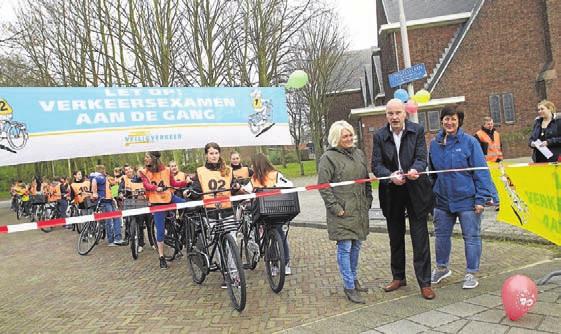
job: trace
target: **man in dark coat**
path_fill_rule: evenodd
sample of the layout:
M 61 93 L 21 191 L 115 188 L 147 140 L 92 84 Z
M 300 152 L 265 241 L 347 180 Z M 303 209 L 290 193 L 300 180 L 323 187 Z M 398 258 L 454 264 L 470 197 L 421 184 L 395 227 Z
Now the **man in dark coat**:
M 392 99 L 386 104 L 386 117 L 389 123 L 376 132 L 373 140 L 372 171 L 376 177 L 390 177 L 392 178 L 380 181 L 379 190 L 380 206 L 386 218 L 391 250 L 391 267 L 393 278 L 392 282 L 383 289 L 387 292 L 394 291 L 406 285 L 405 266 L 405 209 L 407 211 L 413 248 L 415 273 L 422 295 L 425 299 L 432 299 L 436 296 L 431 288 L 431 264 L 429 239 L 427 227 L 427 216 L 433 205 L 434 197 L 429 179 L 426 174 L 417 174 L 427 169 L 427 153 L 423 127 L 406 120 L 405 105 L 400 100 Z

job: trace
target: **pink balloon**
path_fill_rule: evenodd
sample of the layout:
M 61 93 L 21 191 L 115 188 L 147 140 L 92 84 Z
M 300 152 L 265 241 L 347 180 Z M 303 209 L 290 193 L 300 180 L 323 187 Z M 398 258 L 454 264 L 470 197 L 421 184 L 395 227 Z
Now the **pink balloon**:
M 412 100 L 410 100 L 406 103 L 405 108 L 406 112 L 412 114 L 417 113 L 418 111 L 418 106 L 416 102 Z
M 508 316 L 510 320 L 514 321 L 525 315 L 536 303 L 538 294 L 536 285 L 533 280 L 526 276 L 522 275 L 515 275 L 508 278 L 504 283 L 502 287 L 502 300 L 506 315 Z

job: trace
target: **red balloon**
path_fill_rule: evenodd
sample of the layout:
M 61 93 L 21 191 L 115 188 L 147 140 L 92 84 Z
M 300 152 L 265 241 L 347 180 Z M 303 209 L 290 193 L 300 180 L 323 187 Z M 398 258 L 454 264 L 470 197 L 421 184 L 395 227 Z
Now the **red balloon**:
M 418 106 L 416 102 L 412 100 L 410 100 L 406 103 L 405 108 L 406 112 L 412 114 L 417 113 L 418 109 Z
M 502 300 L 506 315 L 508 316 L 510 320 L 514 321 L 525 315 L 537 302 L 537 298 L 538 294 L 536 285 L 532 279 L 523 275 L 515 275 L 508 278 L 504 283 L 502 287 Z

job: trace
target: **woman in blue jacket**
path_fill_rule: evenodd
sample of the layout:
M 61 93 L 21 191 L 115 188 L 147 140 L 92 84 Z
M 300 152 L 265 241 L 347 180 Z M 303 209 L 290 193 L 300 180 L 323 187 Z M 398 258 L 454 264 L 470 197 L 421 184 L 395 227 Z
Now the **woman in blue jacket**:
M 437 284 L 443 279 L 450 276 L 449 262 L 451 249 L 451 236 L 456 219 L 459 218 L 465 246 L 466 265 L 466 274 L 464 278 L 463 289 L 476 288 L 479 284 L 476 275 L 479 269 L 482 246 L 480 234 L 481 217 L 484 209 L 484 205 L 496 197 L 496 192 L 488 170 L 474 170 L 470 171 L 448 172 L 435 174 L 433 189 L 435 196 L 435 206 L 434 215 L 435 235 L 436 267 L 433 271 L 431 278 L 432 284 Z M 445 107 L 441 112 L 440 117 L 442 129 L 430 143 L 429 154 L 430 169 L 435 170 L 457 169 L 487 166 L 481 147 L 476 139 L 472 136 L 463 132 L 462 128 L 464 113 L 451 107 Z

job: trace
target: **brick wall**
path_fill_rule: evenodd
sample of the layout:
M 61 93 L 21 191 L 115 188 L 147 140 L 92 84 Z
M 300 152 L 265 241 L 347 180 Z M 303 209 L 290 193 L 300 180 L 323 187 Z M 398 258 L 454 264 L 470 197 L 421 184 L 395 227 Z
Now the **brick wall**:
M 349 115 L 352 109 L 360 108 L 364 107 L 364 103 L 361 91 L 355 91 L 351 92 L 347 92 L 334 95 L 328 97 L 329 101 L 329 108 L 327 116 L 327 122 L 326 131 L 328 131 L 332 123 L 340 120 L 344 120 L 350 123 L 355 129 L 355 131 L 358 131 L 358 119 L 354 118 L 350 120 Z
M 529 5 L 528 0 L 497 0 L 486 2 L 459 49 L 433 93 L 433 98 L 465 95 L 467 101 L 462 107 L 466 115 L 464 130 L 472 134 L 480 127 L 483 116 L 490 116 L 489 103 L 489 96 L 493 94 L 513 93 L 516 119 L 513 124 L 498 123 L 499 131 L 504 139 L 504 152 L 506 157 L 528 156 L 532 152 L 527 146 L 527 136 L 536 114 L 536 105 L 540 98 L 536 88 L 536 79 L 546 61 L 544 29 L 544 8 L 535 0 L 536 5 Z
M 561 106 L 561 0 L 545 0 L 546 7 L 544 9 L 547 13 L 547 20 L 548 26 L 546 27 L 551 47 L 551 55 L 553 63 L 553 70 L 555 70 L 556 79 L 549 81 L 547 87 L 547 98 L 556 104 L 558 112 Z
M 461 26 L 461 24 L 454 24 L 450 25 L 420 29 L 409 30 L 408 35 L 411 64 L 424 63 L 429 76 L 430 75 L 456 32 Z M 404 68 L 402 45 L 401 40 L 401 34 L 396 31 L 397 50 L 399 58 L 399 62 L 400 70 Z M 414 81 L 414 90 L 417 91 L 423 89 L 428 77 L 423 80 Z M 393 89 L 389 95 L 393 97 Z

